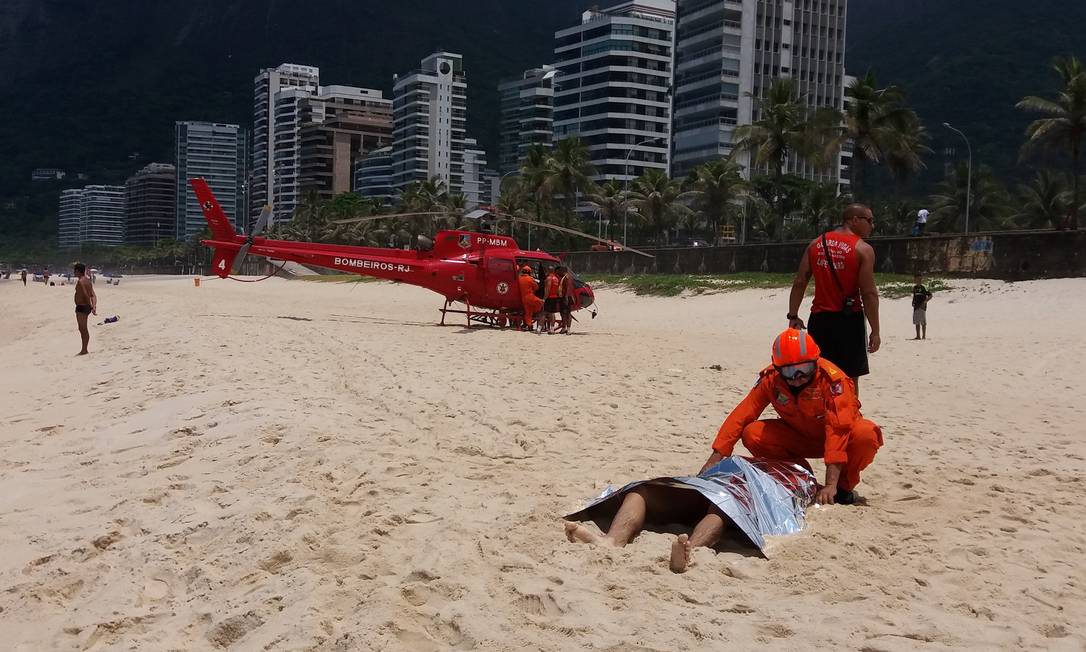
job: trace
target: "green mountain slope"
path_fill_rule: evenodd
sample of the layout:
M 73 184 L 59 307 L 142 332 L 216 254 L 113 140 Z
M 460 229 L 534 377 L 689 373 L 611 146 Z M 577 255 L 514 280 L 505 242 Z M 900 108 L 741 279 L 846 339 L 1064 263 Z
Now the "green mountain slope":
M 50 165 L 87 173 L 94 182 L 118 182 L 144 162 L 171 158 L 174 120 L 209 120 L 250 123 L 254 77 L 259 69 L 287 61 L 320 66 L 323 82 L 374 87 L 390 94 L 393 74 L 413 70 L 424 56 L 439 48 L 463 53 L 469 82 L 469 130 L 489 150 L 496 153 L 497 83 L 501 79 L 552 59 L 554 30 L 578 20 L 583 3 L 572 0 L 555 0 L 545 3 L 484 0 L 438 3 L 427 0 L 310 0 L 306 2 L 275 0 L 10 0 L 0 4 L 0 139 L 7 155 L 0 157 L 0 230 L 4 221 L 4 198 L 39 194 L 44 188 L 28 184 L 32 168 Z M 19 223 L 17 231 L 38 232 L 35 224 Z M 7 210 L 8 231 L 16 216 Z
M 902 85 L 933 137 L 932 146 L 936 153 L 928 161 L 929 169 L 913 190 L 926 192 L 930 182 L 943 176 L 944 149 L 952 146 L 963 159 L 967 151 L 960 137 L 941 126 L 945 121 L 964 131 L 971 140 L 976 162 L 991 166 L 1000 177 L 1011 178 L 1030 174 L 1029 164 L 1018 164 L 1018 151 L 1031 116 L 1013 108 L 1024 95 L 1050 95 L 1057 86 L 1048 64 L 1054 56 L 1073 54 L 1086 59 L 1086 1 L 1040 0 L 1029 3 L 1012 0 L 856 0 L 850 1 L 848 68 L 853 75 L 874 69 L 881 83 Z
M 0 234 L 44 235 L 53 232 L 57 186 L 29 184 L 33 167 L 55 166 L 88 174 L 91 182 L 119 182 L 145 162 L 170 160 L 174 120 L 191 119 L 246 123 L 251 120 L 252 80 L 258 69 L 287 61 L 321 66 L 323 82 L 364 86 L 390 91 L 392 74 L 411 71 L 425 55 L 439 47 L 463 53 L 469 80 L 469 129 L 494 156 L 497 142 L 497 80 L 551 59 L 554 30 L 574 23 L 589 1 L 467 0 L 441 4 L 428 0 L 186 0 L 3 0 L 0 4 L 0 164 Z M 903 84 L 934 135 L 936 151 L 958 144 L 939 124 L 948 120 L 971 135 L 980 159 L 1005 175 L 1016 170 L 1016 154 L 1027 119 L 1012 108 L 1024 94 L 1049 92 L 1053 85 L 1046 67 L 1051 56 L 1075 50 L 1086 57 L 1081 29 L 1086 23 L 1086 1 L 1040 0 L 1030 4 L 1006 0 L 850 0 L 848 68 L 853 74 L 872 67 L 883 81 Z M 941 175 L 941 157 L 930 160 L 929 177 Z

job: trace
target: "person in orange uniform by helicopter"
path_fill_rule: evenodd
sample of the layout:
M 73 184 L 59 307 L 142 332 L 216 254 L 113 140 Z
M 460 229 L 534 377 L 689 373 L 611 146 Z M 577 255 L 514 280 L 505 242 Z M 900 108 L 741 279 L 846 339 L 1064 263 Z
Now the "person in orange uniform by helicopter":
M 539 284 L 532 275 L 532 268 L 526 265 L 521 268 L 518 280 L 521 297 L 524 311 L 524 325 L 527 330 L 533 330 L 534 318 L 542 309 L 545 302 L 536 295 Z
M 714 451 L 704 466 L 703 471 L 731 454 L 735 445 L 740 439 L 752 456 L 791 461 L 806 465 L 806 458 L 823 457 L 826 467 L 825 483 L 815 499 L 822 504 L 853 504 L 856 499 L 853 490 L 860 482 L 860 472 L 871 463 L 883 441 L 881 428 L 861 415 L 859 401 L 849 377 L 831 362 L 820 357 L 819 347 L 806 331 L 787 329 L 776 338 L 772 351 L 772 365 L 762 371 L 756 384 L 745 399 L 731 412 L 720 428 L 712 447 Z M 759 420 L 762 413 L 771 403 L 780 418 Z

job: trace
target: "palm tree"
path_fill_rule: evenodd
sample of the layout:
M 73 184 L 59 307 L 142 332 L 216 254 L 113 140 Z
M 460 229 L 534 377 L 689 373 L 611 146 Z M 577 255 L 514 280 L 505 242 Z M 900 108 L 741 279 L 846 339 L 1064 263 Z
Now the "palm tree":
M 559 142 L 547 158 L 544 169 L 543 188 L 549 193 L 562 195 L 566 207 L 567 219 L 575 215 L 578 193 L 587 192 L 593 188 L 592 177 L 595 173 L 587 146 L 577 137 L 570 137 Z
M 974 171 L 972 179 L 972 194 L 970 208 L 970 223 L 977 225 L 978 230 L 993 230 L 1006 228 L 1010 225 L 1009 214 L 1009 201 L 1005 192 L 995 179 L 990 168 L 982 166 Z M 947 231 L 960 229 L 964 219 L 967 191 L 967 165 L 961 162 L 947 178 L 936 187 L 936 192 L 929 199 L 935 229 Z
M 741 178 L 741 166 L 732 159 L 721 159 L 707 162 L 693 170 L 688 186 L 690 190 L 679 198 L 693 200 L 697 210 L 705 219 L 708 224 L 710 235 L 709 242 L 716 243 L 721 234 L 721 226 L 729 221 L 737 207 L 749 194 L 748 184 Z
M 691 213 L 691 209 L 681 204 L 678 200 L 682 190 L 680 182 L 670 180 L 663 171 L 656 169 L 647 169 L 643 175 L 634 180 L 629 199 L 630 203 L 637 208 L 640 219 L 651 233 L 662 236 L 662 245 L 669 241 L 669 232 L 685 217 Z
M 447 191 L 444 180 L 436 176 L 426 181 L 416 181 L 406 186 L 401 195 L 401 203 L 404 209 L 415 212 L 429 212 L 438 210 L 442 207 Z
M 909 201 L 893 200 L 882 203 L 875 208 L 875 222 L 879 235 L 909 235 L 914 227 L 916 218 L 916 206 Z
M 600 219 L 608 224 L 608 230 L 607 237 L 610 238 L 610 227 L 620 221 L 626 207 L 626 199 L 622 185 L 617 180 L 609 179 L 601 185 L 594 188 L 586 197 L 589 203 L 597 209 Z
M 863 78 L 858 79 L 847 88 L 845 93 L 848 98 L 842 118 L 842 127 L 835 147 L 851 143 L 850 184 L 854 196 L 860 197 L 865 193 L 864 178 L 869 165 L 886 164 L 894 176 L 899 180 L 907 177 L 923 167 L 921 155 L 930 151 L 927 146 L 928 135 L 915 112 L 904 106 L 905 94 L 899 87 L 891 86 L 880 89 L 873 73 L 869 71 Z
M 330 201 L 315 190 L 307 190 L 303 195 L 301 200 L 294 210 L 292 220 L 283 227 L 285 234 L 291 239 L 309 242 L 316 241 L 325 230 L 331 205 Z
M 779 238 L 783 238 L 785 216 L 780 195 L 783 191 L 784 169 L 786 163 L 794 154 L 817 166 L 825 165 L 833 140 L 829 135 L 829 128 L 833 120 L 832 114 L 824 111 L 812 112 L 798 97 L 794 80 L 790 78 L 777 79 L 769 89 L 765 98 L 754 99 L 761 117 L 751 124 L 739 127 L 735 132 L 735 150 L 753 154 L 753 165 L 769 167 L 775 191 L 769 199 L 779 222 L 777 232 Z
M 516 180 L 516 186 L 523 193 L 525 203 L 529 204 L 534 208 L 535 218 L 541 221 L 551 202 L 551 198 L 545 189 L 547 178 L 547 167 L 549 156 L 549 150 L 545 145 L 537 143 L 529 146 L 526 150 L 519 176 Z
M 812 237 L 816 234 L 832 227 L 842 214 L 848 200 L 846 196 L 839 194 L 836 184 L 808 182 L 802 190 L 801 199 L 801 214 L 810 231 Z
M 1041 169 L 1030 183 L 1018 186 L 1018 212 L 1012 216 L 1018 226 L 1026 228 L 1058 228 L 1071 205 L 1071 199 L 1065 180 L 1049 171 Z
M 1027 97 L 1017 104 L 1017 108 L 1046 116 L 1031 123 L 1026 130 L 1027 139 L 1022 149 L 1023 156 L 1035 150 L 1045 149 L 1057 151 L 1062 150 L 1071 154 L 1072 195 L 1070 228 L 1078 229 L 1078 211 L 1082 204 L 1080 191 L 1081 161 L 1081 151 L 1086 131 L 1086 70 L 1079 58 L 1073 57 L 1053 59 L 1052 66 L 1063 82 L 1063 87 L 1053 100 L 1032 96 Z
M 436 176 L 426 181 L 415 181 L 405 187 L 400 196 L 400 203 L 405 212 L 415 212 L 419 213 L 438 212 L 444 209 L 448 194 L 445 182 L 440 177 Z M 431 231 L 430 227 L 433 220 L 426 216 L 416 216 L 409 218 L 410 230 L 417 234 Z
M 348 225 L 334 223 L 341 220 L 373 215 L 379 212 L 378 205 L 374 200 L 364 198 L 353 192 L 343 192 L 332 198 L 327 210 L 329 220 L 320 236 L 321 240 L 327 242 L 357 242 L 364 236 L 371 223 L 364 222 Z
M 463 218 L 466 205 L 466 196 L 461 192 L 448 193 L 444 198 L 443 207 L 447 214 L 442 218 L 446 227 L 458 229 L 463 225 Z

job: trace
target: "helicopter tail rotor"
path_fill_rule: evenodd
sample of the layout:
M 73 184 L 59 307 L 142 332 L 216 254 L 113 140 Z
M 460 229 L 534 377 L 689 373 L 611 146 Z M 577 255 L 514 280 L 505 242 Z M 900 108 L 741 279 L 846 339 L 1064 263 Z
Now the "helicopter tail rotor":
M 262 211 L 251 232 L 239 249 L 235 249 L 239 235 L 223 211 L 207 182 L 201 178 L 194 178 L 190 182 L 212 234 L 214 251 L 212 268 L 216 274 L 222 278 L 226 278 L 236 269 L 241 267 L 255 238 L 263 233 L 270 219 L 272 208 L 267 204 Z M 215 243 L 229 243 L 234 246 L 215 246 Z
M 232 269 L 240 269 L 253 243 L 254 239 L 263 233 L 269 221 L 272 209 L 271 205 L 265 205 L 258 218 L 252 231 L 236 255 L 233 264 Z

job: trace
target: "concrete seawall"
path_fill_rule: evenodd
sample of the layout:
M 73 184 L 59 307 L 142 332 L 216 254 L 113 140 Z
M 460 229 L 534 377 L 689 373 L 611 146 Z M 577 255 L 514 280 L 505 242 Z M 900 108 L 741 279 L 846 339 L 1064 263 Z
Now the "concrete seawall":
M 1086 276 L 1086 229 L 1072 232 L 1027 231 L 928 236 L 919 238 L 874 238 L 869 241 L 877 254 L 877 272 L 909 274 L 917 272 L 950 276 L 1018 280 L 1076 277 Z M 806 245 L 803 241 L 699 248 L 646 249 L 656 257 L 651 259 L 627 252 L 574 252 L 563 257 L 578 273 L 615 274 L 724 274 L 742 272 L 794 272 Z

